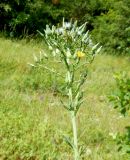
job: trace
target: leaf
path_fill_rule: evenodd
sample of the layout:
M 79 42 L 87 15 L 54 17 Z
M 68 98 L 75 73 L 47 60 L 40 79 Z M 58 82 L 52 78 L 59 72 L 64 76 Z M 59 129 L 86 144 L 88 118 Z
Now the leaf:
M 60 101 L 65 109 L 69 110 L 69 109 L 65 103 L 61 100 Z
M 66 143 L 73 149 L 74 147 L 73 142 L 72 144 L 71 139 L 67 136 L 63 135 L 63 137 Z
M 38 30 L 37 31 L 43 38 L 44 36 L 44 34 Z

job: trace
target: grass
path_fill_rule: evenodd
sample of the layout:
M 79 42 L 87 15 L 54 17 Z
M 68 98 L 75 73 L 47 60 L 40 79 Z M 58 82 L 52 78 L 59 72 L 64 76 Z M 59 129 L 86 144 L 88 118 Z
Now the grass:
M 27 63 L 29 62 L 33 62 L 33 54 L 39 54 L 40 50 L 47 51 L 44 43 L 37 43 L 36 41 L 26 42 L 26 40 L 17 41 L 0 38 L 0 116 L 0 141 L 1 139 L 0 148 L 0 159 L 5 160 L 20 160 L 24 159 L 35 160 L 64 160 L 62 159 L 73 160 L 71 150 L 64 140 L 64 136 L 72 137 L 71 128 L 67 112 L 61 107 L 60 100 L 60 95 L 57 91 L 57 89 L 60 85 L 61 81 L 58 81 L 58 87 L 53 76 L 44 70 L 32 70 Z M 84 155 L 81 159 L 88 160 L 127 160 L 129 156 L 117 151 L 117 146 L 110 133 L 115 134 L 119 131 L 123 132 L 124 128 L 128 123 L 129 119 L 124 119 L 117 111 L 112 108 L 108 102 L 107 96 L 117 87 L 113 78 L 113 73 L 119 71 L 127 71 L 130 75 L 129 57 L 108 55 L 102 54 L 104 55 L 98 55 L 91 66 L 87 81 L 85 85 L 86 92 L 85 93 L 86 100 L 81 109 L 78 115 L 78 133 L 80 145 L 84 147 Z

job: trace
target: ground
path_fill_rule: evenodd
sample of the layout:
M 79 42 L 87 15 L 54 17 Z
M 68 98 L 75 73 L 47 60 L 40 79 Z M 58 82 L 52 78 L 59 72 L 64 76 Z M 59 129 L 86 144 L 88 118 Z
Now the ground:
M 0 159 L 5 160 L 5 159 L 12 160 L 26 159 L 43 160 L 52 160 L 73 159 L 71 149 L 65 142 L 65 137 L 72 137 L 70 118 L 66 110 L 62 106 L 60 102 L 61 95 L 55 91 L 57 85 L 51 74 L 44 70 L 36 71 L 38 70 L 32 70 L 28 63 L 33 63 L 33 56 L 34 54 L 38 55 L 40 51 L 47 52 L 47 49 L 44 42 L 37 42 L 34 40 L 27 42 L 27 40 L 10 40 L 1 37 L 0 40 L 0 111 L 0 137 L 1 141 L 0 146 Z M 77 120 L 79 145 L 82 146 L 83 152 L 83 160 L 128 160 L 128 156 L 122 153 L 117 151 L 117 146 L 114 138 L 118 132 L 123 132 L 125 127 L 128 123 L 130 119 L 122 117 L 118 111 L 113 109 L 108 100 L 108 96 L 116 89 L 116 84 L 113 75 L 115 72 L 126 71 L 130 74 L 130 66 L 129 64 L 130 60 L 128 56 L 107 55 L 103 53 L 98 55 L 92 65 L 91 65 L 87 80 L 84 87 L 86 91 L 84 96 L 86 100 L 80 110 Z

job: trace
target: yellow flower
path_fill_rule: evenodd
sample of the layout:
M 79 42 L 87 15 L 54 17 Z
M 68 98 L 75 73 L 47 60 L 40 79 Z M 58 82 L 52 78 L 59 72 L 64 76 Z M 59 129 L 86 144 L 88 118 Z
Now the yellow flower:
M 77 56 L 77 57 L 81 58 L 85 56 L 85 53 L 81 52 L 82 51 L 78 51 L 76 52 Z

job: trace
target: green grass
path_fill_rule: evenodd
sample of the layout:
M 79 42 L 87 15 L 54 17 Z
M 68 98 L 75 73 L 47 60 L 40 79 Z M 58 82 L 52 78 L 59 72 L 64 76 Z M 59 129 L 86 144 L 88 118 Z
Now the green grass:
M 43 48 L 45 53 L 47 51 L 44 43 L 38 43 L 34 40 L 28 43 L 24 40 L 20 41 L 13 41 L 2 38 L 0 38 L 0 111 L 0 160 L 29 160 L 73 160 L 71 150 L 64 140 L 63 135 L 71 136 L 71 126 L 68 113 L 61 107 L 60 100 L 60 94 L 55 92 L 58 86 L 62 83 L 59 79 L 57 87 L 54 77 L 44 70 L 32 70 L 27 63 L 29 62 L 33 62 L 33 54 L 38 54 Z M 113 77 L 113 73 L 119 71 L 127 71 L 130 75 L 129 57 L 121 57 L 102 54 L 104 55 L 98 55 L 91 66 L 87 81 L 85 85 L 85 94 L 86 100 L 81 109 L 78 115 L 78 133 L 80 145 L 82 145 L 85 149 L 83 159 L 86 160 L 128 160 L 128 156 L 122 153 L 117 151 L 117 146 L 110 133 L 116 134 L 118 131 L 123 132 L 124 128 L 128 123 L 130 119 L 124 119 L 117 111 L 112 108 L 108 102 L 107 96 L 116 88 L 116 85 Z

